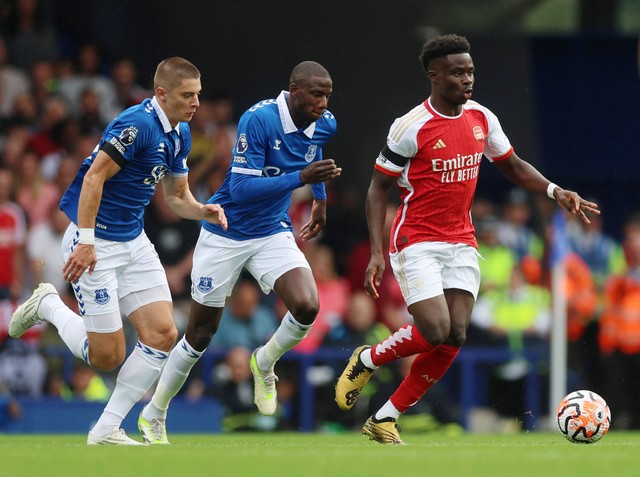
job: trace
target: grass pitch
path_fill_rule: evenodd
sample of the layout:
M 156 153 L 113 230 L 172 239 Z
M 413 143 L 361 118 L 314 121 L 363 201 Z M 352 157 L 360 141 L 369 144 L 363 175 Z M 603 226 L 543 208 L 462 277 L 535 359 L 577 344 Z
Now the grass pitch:
M 192 435 L 172 435 L 172 446 L 138 447 L 85 446 L 86 435 L 0 435 L 0 476 L 5 477 L 205 477 L 257 476 L 262 477 L 354 477 L 375 475 L 385 477 L 455 477 L 459 476 L 488 477 L 568 477 L 572 476 L 589 477 L 637 477 L 640 473 L 640 433 L 610 431 L 599 443 L 587 445 L 571 444 L 558 433 L 526 433 L 515 435 L 462 434 L 455 436 L 440 435 L 436 432 L 421 434 L 403 434 L 407 446 L 382 446 L 354 433 L 330 434 L 278 433 Z

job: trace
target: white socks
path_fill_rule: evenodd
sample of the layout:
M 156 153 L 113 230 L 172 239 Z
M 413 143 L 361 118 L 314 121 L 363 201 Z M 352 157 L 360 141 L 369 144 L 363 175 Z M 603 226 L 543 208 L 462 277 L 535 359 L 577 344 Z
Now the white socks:
M 380 410 L 375 413 L 375 419 L 379 420 L 391 417 L 392 418 L 397 420 L 401 414 L 399 410 L 394 406 L 389 399 L 383 406 Z
M 156 419 L 166 419 L 167 410 L 171 399 L 177 394 L 184 384 L 192 368 L 205 351 L 199 352 L 192 348 L 183 336 L 171 352 L 168 359 L 157 386 L 154 394 L 149 404 L 145 406 L 142 412 L 142 417 L 147 420 Z
M 120 427 L 123 419 L 137 402 L 142 398 L 159 377 L 168 357 L 168 353 L 147 346 L 138 341 L 134 350 L 122 366 L 118 374 L 115 388 L 102 414 L 91 432 L 95 436 L 101 437 Z
M 371 352 L 373 348 L 367 348 L 361 352 L 360 355 L 360 359 L 364 365 L 368 368 L 373 370 L 377 368 L 377 366 L 373 364 L 371 356 Z
M 256 357 L 258 368 L 263 371 L 270 371 L 274 369 L 275 364 L 282 355 L 294 347 L 305 338 L 312 325 L 303 325 L 296 321 L 290 312 L 287 312 L 278 328 L 272 337 L 263 347 L 259 348 Z
M 73 355 L 89 364 L 87 352 L 88 348 L 87 335 L 84 324 L 83 319 L 78 315 L 68 308 L 57 294 L 51 294 L 44 297 L 41 301 L 39 308 L 41 315 L 45 316 L 47 321 L 56 327 L 61 338 L 73 354 Z

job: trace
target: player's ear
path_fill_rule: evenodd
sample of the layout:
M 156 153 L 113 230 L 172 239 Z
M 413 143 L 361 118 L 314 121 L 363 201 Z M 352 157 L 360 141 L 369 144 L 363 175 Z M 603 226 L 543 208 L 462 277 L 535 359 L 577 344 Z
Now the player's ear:
M 291 82 L 289 86 L 289 90 L 290 94 L 297 95 L 300 89 L 298 85 L 296 83 L 292 82 Z
M 166 91 L 163 87 L 159 86 L 156 89 L 155 94 L 159 101 L 165 101 L 166 99 Z

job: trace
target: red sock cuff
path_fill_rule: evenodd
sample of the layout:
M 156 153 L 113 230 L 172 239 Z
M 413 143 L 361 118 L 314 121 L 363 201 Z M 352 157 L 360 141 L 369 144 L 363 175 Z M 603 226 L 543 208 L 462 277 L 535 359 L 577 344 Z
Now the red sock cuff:
M 453 360 L 459 353 L 461 348 L 452 346 L 447 344 L 441 344 L 437 349 L 443 354 L 449 355 Z
M 399 358 L 406 357 L 421 353 L 428 353 L 436 348 L 426 340 L 421 334 L 415 325 L 405 325 L 388 338 L 377 345 L 373 349 L 371 355 L 372 362 L 377 366 L 393 361 Z

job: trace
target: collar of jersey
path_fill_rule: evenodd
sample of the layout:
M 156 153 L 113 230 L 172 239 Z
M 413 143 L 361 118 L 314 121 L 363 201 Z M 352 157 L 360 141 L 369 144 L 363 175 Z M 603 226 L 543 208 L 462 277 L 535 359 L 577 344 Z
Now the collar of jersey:
M 293 133 L 299 130 L 294 123 L 289 111 L 286 101 L 290 93 L 282 90 L 276 101 L 278 106 L 279 114 L 285 134 Z M 315 131 L 315 122 L 312 122 L 303 132 L 307 137 L 312 138 Z
M 461 113 L 455 116 L 450 116 L 444 115 L 440 113 L 435 109 L 431 103 L 431 97 L 429 97 L 425 103 L 426 108 L 433 114 L 439 117 L 446 119 L 457 119 L 461 117 L 464 112 L 464 106 L 462 109 Z
M 154 96 L 151 101 L 151 103 L 156 112 L 161 123 L 163 127 L 165 133 L 169 133 L 173 129 L 179 134 L 180 133 L 179 128 L 179 122 L 175 128 L 172 128 L 168 119 L 165 113 L 162 109 L 157 100 L 156 96 Z

